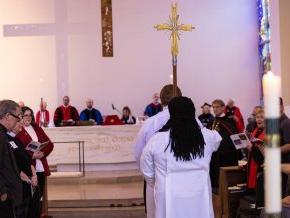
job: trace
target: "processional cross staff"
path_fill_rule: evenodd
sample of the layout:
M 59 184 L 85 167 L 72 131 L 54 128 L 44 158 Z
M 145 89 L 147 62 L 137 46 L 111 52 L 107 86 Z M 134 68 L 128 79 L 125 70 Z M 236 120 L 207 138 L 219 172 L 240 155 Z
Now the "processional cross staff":
M 170 34 L 171 44 L 172 63 L 173 69 L 173 92 L 174 96 L 176 96 L 177 82 L 177 58 L 179 51 L 178 44 L 178 40 L 180 40 L 180 37 L 181 31 L 193 31 L 191 30 L 195 28 L 190 24 L 180 24 L 179 21 L 179 16 L 177 13 L 177 3 L 173 3 L 171 6 L 171 14 L 169 17 L 169 23 L 162 24 L 158 24 L 154 26 L 158 31 L 161 30 L 166 30 L 172 33 Z

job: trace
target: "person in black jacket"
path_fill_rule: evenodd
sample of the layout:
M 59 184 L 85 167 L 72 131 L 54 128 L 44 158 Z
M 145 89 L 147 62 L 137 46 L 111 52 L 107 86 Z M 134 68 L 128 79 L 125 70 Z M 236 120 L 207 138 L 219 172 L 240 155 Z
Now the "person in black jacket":
M 7 136 L 7 131 L 12 131 L 16 124 L 22 120 L 21 112 L 20 108 L 16 102 L 9 100 L 2 100 L 0 103 L 0 212 L 1 218 L 14 218 L 14 206 L 19 206 L 22 202 L 22 185 L 16 161 L 12 150 L 9 144 Z
M 206 103 L 205 103 L 201 106 L 202 110 L 202 114 L 198 116 L 198 118 L 201 122 L 204 127 L 207 127 L 208 123 L 212 122 L 214 120 L 214 116 L 212 115 L 210 110 L 211 106 L 210 104 Z
M 15 137 L 22 129 L 22 122 L 18 122 L 15 127 L 12 131 L 7 133 L 8 140 L 14 154 L 17 165 L 20 172 L 20 177 L 22 181 L 23 195 L 23 200 L 21 205 L 14 207 L 15 213 L 16 218 L 39 218 L 40 214 L 40 203 L 37 204 L 33 203 L 33 199 L 38 182 L 37 179 L 36 171 L 33 165 L 32 160 L 26 150 L 24 145 Z M 33 195 L 31 194 L 33 189 Z
M 231 166 L 237 166 L 239 158 L 239 153 L 236 149 L 230 137 L 232 135 L 238 133 L 236 126 L 233 120 L 228 118 L 224 113 L 225 109 L 225 104 L 221 99 L 217 99 L 212 102 L 212 105 L 215 116 L 214 120 L 208 124 L 207 128 L 218 131 L 222 138 L 220 145 L 217 151 L 212 154 L 211 162 L 210 167 L 210 175 L 212 186 L 214 191 L 218 189 L 219 175 L 220 167 Z

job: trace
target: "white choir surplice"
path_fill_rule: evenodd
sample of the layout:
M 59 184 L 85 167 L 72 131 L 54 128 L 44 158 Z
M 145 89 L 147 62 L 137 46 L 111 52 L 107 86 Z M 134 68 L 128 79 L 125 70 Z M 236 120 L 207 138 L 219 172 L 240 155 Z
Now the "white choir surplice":
M 135 141 L 134 150 L 135 158 L 139 168 L 140 168 L 140 160 L 142 153 L 143 150 L 145 146 L 152 136 L 157 132 L 166 124 L 170 117 L 169 111 L 167 106 L 162 108 L 164 109 L 163 110 L 155 115 L 147 119 L 143 125 L 142 126 L 139 132 Z M 154 218 L 155 210 L 154 194 L 154 190 L 152 186 L 147 185 L 146 188 L 146 200 L 147 214 L 147 218 Z M 196 120 L 201 128 L 203 128 L 203 127 L 200 121 L 196 118 Z
M 166 152 L 165 150 L 169 142 L 169 131 L 165 132 L 160 132 L 156 134 L 150 139 L 143 152 L 140 162 L 140 168 L 147 182 L 148 186 L 154 187 L 155 204 L 156 208 L 155 214 L 155 218 L 213 218 L 214 216 L 212 202 L 211 184 L 209 174 L 209 169 L 212 153 L 217 150 L 222 139 L 218 132 L 202 128 L 202 132 L 205 142 L 204 153 L 204 157 L 200 158 L 198 157 L 191 161 L 176 161 L 176 159 L 170 151 L 170 144 Z

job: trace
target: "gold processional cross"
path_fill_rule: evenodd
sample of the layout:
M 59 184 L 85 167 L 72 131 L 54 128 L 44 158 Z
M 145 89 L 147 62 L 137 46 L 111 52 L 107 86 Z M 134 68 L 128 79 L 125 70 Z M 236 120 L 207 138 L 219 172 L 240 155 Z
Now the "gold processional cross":
M 171 14 L 169 18 L 169 23 L 162 24 L 158 24 L 154 26 L 158 31 L 161 30 L 166 30 L 171 32 L 170 38 L 171 40 L 171 52 L 172 56 L 173 76 L 173 86 L 174 88 L 173 93 L 175 97 L 176 95 L 177 81 L 177 56 L 179 51 L 178 44 L 178 40 L 180 40 L 180 37 L 181 31 L 193 31 L 191 30 L 195 28 L 190 24 L 180 24 L 179 21 L 179 16 L 177 13 L 177 3 L 175 3 L 171 5 Z

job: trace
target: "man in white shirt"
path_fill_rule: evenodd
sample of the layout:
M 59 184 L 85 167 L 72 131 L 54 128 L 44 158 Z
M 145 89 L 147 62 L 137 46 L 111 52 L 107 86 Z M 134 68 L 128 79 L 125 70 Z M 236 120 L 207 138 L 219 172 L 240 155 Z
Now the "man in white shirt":
M 137 138 L 135 142 L 134 149 L 135 158 L 139 168 L 140 168 L 140 160 L 143 150 L 149 139 L 165 125 L 169 119 L 170 115 L 167 106 L 173 97 L 173 85 L 169 84 L 164 86 L 161 90 L 160 95 L 161 103 L 163 107 L 163 110 L 157 114 L 147 119 L 141 128 L 138 134 Z M 144 187 L 144 198 L 147 214 L 147 218 L 154 218 L 155 216 L 154 190 L 151 186 L 147 186 L 145 182 Z M 177 86 L 177 96 L 182 96 L 181 90 Z
M 168 107 L 169 102 L 175 97 L 182 96 L 181 90 L 177 86 L 176 96 L 173 95 L 173 84 L 168 84 L 163 87 L 160 92 L 160 97 L 161 103 L 163 107 L 163 110 L 157 114 L 147 119 L 141 128 L 139 132 L 135 141 L 134 148 L 134 153 L 137 164 L 140 170 L 140 160 L 142 153 L 143 149 L 151 137 L 157 132 L 166 124 L 170 117 Z M 144 198 L 147 215 L 147 218 L 155 218 L 155 214 L 154 190 L 151 186 L 147 186 L 145 181 L 144 183 Z M 200 128 L 204 128 L 200 122 L 197 117 L 196 120 Z

